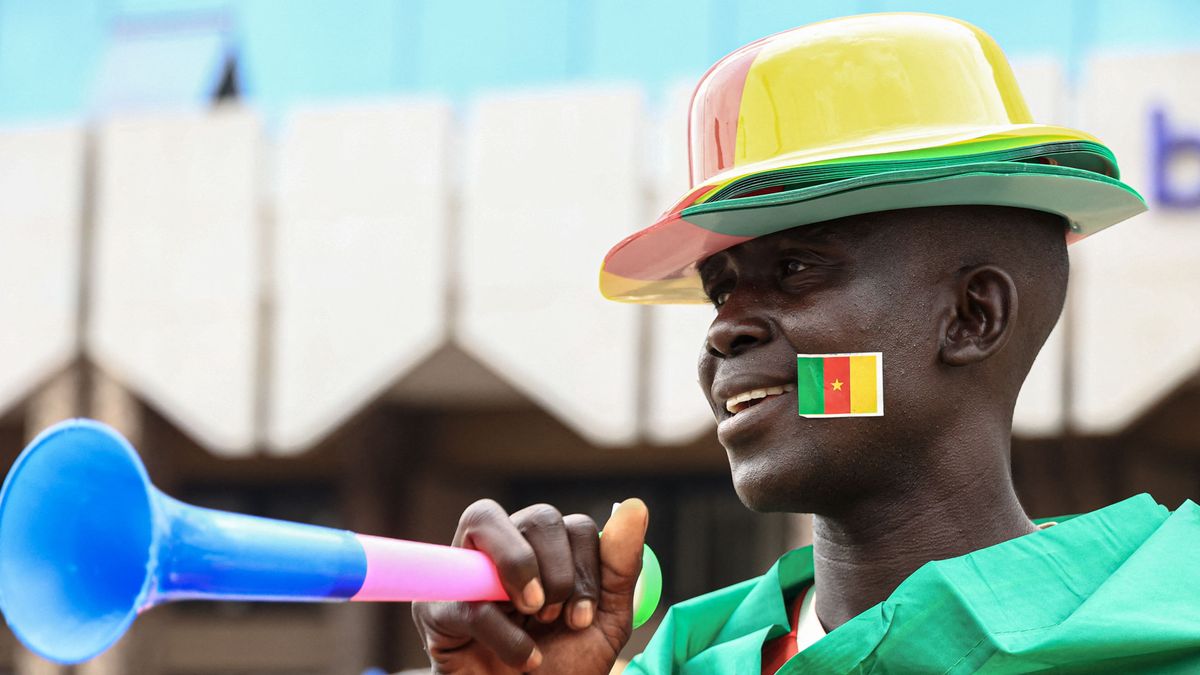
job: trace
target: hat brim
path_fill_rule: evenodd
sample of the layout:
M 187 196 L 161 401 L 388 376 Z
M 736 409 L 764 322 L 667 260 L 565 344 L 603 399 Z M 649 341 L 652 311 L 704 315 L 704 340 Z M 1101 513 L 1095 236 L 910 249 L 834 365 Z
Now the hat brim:
M 1133 188 L 1118 180 L 1089 171 L 1062 166 L 1011 162 L 984 162 L 875 174 L 777 193 L 700 204 L 665 216 L 654 224 L 617 244 L 606 256 L 600 275 L 600 291 L 609 299 L 626 302 L 657 304 L 696 304 L 708 302 L 696 271 L 697 264 L 715 253 L 748 240 L 790 228 L 864 213 L 933 206 L 970 205 L 1010 206 L 1059 214 L 1068 222 L 1068 241 L 1080 239 L 1147 210 L 1144 201 Z
M 929 158 L 945 159 L 957 157 L 964 162 L 999 161 L 993 158 L 969 156 L 984 152 L 1020 148 L 1030 148 L 1057 143 L 1088 142 L 1103 146 L 1097 138 L 1082 131 L 1058 126 L 1034 124 L 1010 124 L 930 130 L 917 130 L 908 134 L 886 134 L 877 139 L 865 139 L 852 144 L 784 153 L 770 159 L 738 165 L 708 178 L 696 186 L 700 191 L 693 201 L 681 201 L 675 210 L 707 201 L 712 195 L 731 183 L 749 176 L 802 166 L 904 159 Z M 1116 163 L 1110 152 L 1105 149 L 1103 158 L 1109 165 L 1102 173 L 1116 177 Z M 1058 162 L 1070 166 L 1076 166 L 1069 162 Z

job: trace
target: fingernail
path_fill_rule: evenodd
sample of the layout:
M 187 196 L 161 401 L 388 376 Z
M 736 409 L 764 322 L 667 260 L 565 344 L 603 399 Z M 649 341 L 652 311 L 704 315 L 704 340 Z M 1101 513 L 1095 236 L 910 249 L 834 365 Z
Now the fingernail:
M 543 588 L 538 579 L 532 579 L 525 587 L 522 594 L 523 600 L 529 610 L 535 611 L 539 610 L 544 603 L 545 599 Z
M 574 628 L 585 628 L 591 624 L 593 617 L 594 609 L 592 601 L 588 600 L 581 600 L 575 604 L 572 610 L 571 617 Z
M 644 536 L 648 528 L 648 522 L 649 516 L 648 509 L 643 511 L 643 520 L 642 524 L 643 534 Z M 614 504 L 613 511 L 614 516 L 618 508 L 619 508 L 637 498 L 627 498 L 626 500 Z
M 530 671 L 539 667 L 543 658 L 539 649 L 535 646 L 527 660 L 523 668 L 524 671 Z
M 562 608 L 562 604 L 558 603 L 555 604 L 547 605 L 538 613 L 537 618 L 544 623 L 550 623 L 556 620 L 561 613 Z

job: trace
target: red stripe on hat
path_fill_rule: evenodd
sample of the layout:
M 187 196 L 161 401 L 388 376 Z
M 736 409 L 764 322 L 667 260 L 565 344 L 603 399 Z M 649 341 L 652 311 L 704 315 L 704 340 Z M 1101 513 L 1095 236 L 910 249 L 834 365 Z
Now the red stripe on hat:
M 607 272 L 631 279 L 658 280 L 679 277 L 685 269 L 717 252 L 746 241 L 751 237 L 726 235 L 710 231 L 678 218 L 670 218 L 629 237 L 615 246 L 606 256 L 603 269 Z
M 740 110 L 746 77 L 755 59 L 766 43 L 760 39 L 734 52 L 717 63 L 700 81 L 693 95 L 688 131 L 689 137 L 689 160 L 691 185 L 695 186 L 720 172 L 733 167 Z

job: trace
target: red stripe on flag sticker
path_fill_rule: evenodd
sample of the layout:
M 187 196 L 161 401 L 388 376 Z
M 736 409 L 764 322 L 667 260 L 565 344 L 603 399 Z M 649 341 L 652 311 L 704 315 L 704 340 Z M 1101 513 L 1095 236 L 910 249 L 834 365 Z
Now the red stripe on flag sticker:
M 845 414 L 850 413 L 850 358 L 846 356 L 826 358 L 824 366 L 824 376 L 825 414 Z

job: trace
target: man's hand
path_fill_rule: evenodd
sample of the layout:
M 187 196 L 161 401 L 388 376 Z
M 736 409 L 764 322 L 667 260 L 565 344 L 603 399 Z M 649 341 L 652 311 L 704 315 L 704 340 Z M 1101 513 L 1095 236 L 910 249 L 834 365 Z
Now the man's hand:
M 501 603 L 413 603 L 413 616 L 436 673 L 498 673 L 537 672 L 607 675 L 631 634 L 634 587 L 641 569 L 643 544 L 648 518 L 647 508 L 638 498 L 623 501 L 605 526 L 602 538 L 593 519 L 579 514 L 563 516 L 550 505 L 533 505 L 510 516 L 492 500 L 477 501 L 463 512 L 452 545 L 483 551 L 496 563 L 502 583 L 513 601 Z

